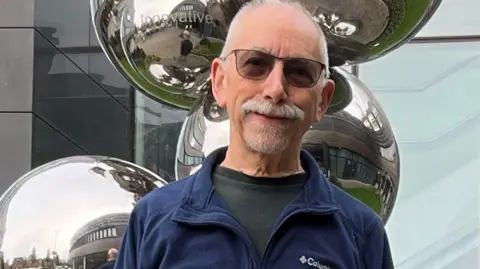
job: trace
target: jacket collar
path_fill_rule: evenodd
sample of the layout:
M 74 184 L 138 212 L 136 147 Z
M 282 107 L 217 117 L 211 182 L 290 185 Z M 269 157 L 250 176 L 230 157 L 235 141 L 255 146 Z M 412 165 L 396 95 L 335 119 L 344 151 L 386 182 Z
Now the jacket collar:
M 216 150 L 206 157 L 201 168 L 194 174 L 187 184 L 182 196 L 182 201 L 179 207 L 173 216 L 174 219 L 187 221 L 192 220 L 211 219 L 211 215 L 217 213 L 228 213 L 228 207 L 218 194 L 215 193 L 212 181 L 212 173 L 215 168 L 225 157 L 227 146 Z M 338 210 L 335 200 L 331 185 L 326 177 L 321 173 L 315 158 L 303 149 L 300 154 L 302 163 L 308 174 L 309 178 L 300 194 L 291 202 L 289 208 L 308 212 L 321 213 Z

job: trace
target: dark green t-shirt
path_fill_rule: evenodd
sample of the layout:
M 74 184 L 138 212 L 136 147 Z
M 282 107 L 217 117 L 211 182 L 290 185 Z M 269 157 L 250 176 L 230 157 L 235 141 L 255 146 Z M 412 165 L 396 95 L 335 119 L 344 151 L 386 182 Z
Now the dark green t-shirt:
M 237 171 L 223 167 L 217 166 L 214 171 L 212 177 L 215 190 L 228 206 L 232 214 L 236 219 L 244 228 L 256 249 L 258 254 L 262 256 L 277 220 L 285 208 L 295 197 L 303 187 L 308 178 L 307 173 L 297 174 L 280 178 L 272 178 L 252 177 Z

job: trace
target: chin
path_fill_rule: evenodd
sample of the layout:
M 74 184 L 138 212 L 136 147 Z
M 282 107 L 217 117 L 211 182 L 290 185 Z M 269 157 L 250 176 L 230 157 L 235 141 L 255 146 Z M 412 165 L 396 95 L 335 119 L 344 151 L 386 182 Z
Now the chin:
M 256 152 L 269 155 L 278 154 L 284 152 L 288 147 L 289 143 L 288 139 L 284 138 L 271 137 L 266 138 L 252 137 L 244 137 L 244 140 L 249 148 Z

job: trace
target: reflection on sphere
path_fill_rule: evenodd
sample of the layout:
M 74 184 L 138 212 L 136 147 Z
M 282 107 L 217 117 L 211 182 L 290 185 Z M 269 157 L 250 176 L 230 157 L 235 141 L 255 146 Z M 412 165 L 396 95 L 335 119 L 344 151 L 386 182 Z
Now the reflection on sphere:
M 39 167 L 26 174 L 16 181 L 0 198 L 0 246 L 4 268 L 55 268 L 60 265 L 64 268 L 80 268 L 89 269 L 96 268 L 106 262 L 106 254 L 109 248 L 119 248 L 131 211 L 138 200 L 154 189 L 164 186 L 166 182 L 155 174 L 134 164 L 118 159 L 99 156 L 76 156 L 57 160 Z
M 90 0 L 93 23 L 97 37 L 106 55 L 121 74 L 135 86 L 154 99 L 178 108 L 189 109 L 194 105 L 196 99 L 210 90 L 210 62 L 220 55 L 231 21 L 240 8 L 247 0 L 163 0 L 159 2 L 147 0 Z M 310 11 L 325 34 L 327 42 L 331 66 L 339 66 L 367 62 L 385 55 L 409 41 L 422 29 L 436 11 L 442 0 L 413 1 L 406 4 L 405 0 L 378 1 L 370 0 L 297 0 Z M 187 39 L 191 44 L 185 55 L 181 54 L 182 43 Z M 188 31 L 188 38 L 183 37 L 184 31 Z
M 398 193 L 400 167 L 397 143 L 391 126 L 383 110 L 368 88 L 357 78 L 341 68 L 332 68 L 332 78 L 337 86 L 337 90 L 343 97 L 333 103 L 328 114 L 319 122 L 314 124 L 306 133 L 303 138 L 302 147 L 314 156 L 322 170 L 332 182 L 366 204 L 378 213 L 386 223 L 391 213 Z M 199 169 L 204 158 L 215 149 L 229 145 L 229 122 L 227 113 L 218 107 L 210 98 L 204 98 L 202 105 L 193 109 L 183 125 L 177 149 L 176 175 L 177 180 L 189 175 Z

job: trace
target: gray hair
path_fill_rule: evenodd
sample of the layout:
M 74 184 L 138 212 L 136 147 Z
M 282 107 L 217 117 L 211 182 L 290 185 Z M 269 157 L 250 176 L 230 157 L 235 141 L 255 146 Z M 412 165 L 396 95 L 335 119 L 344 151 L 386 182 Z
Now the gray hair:
M 245 3 L 235 15 L 233 19 L 230 24 L 224 46 L 219 57 L 223 59 L 227 56 L 230 51 L 230 44 L 231 40 L 236 28 L 240 23 L 240 17 L 248 11 L 262 6 L 266 4 L 282 3 L 290 5 L 296 8 L 306 15 L 305 16 L 311 20 L 313 24 L 317 27 L 318 32 L 322 34 L 320 42 L 320 49 L 324 56 L 324 63 L 326 67 L 325 73 L 327 78 L 330 76 L 329 67 L 329 59 L 328 54 L 327 43 L 322 30 L 318 23 L 311 14 L 302 4 L 297 1 L 293 0 L 252 0 L 252 1 Z
M 108 250 L 108 256 L 113 259 L 116 259 L 118 255 L 118 250 L 114 248 L 112 248 Z

